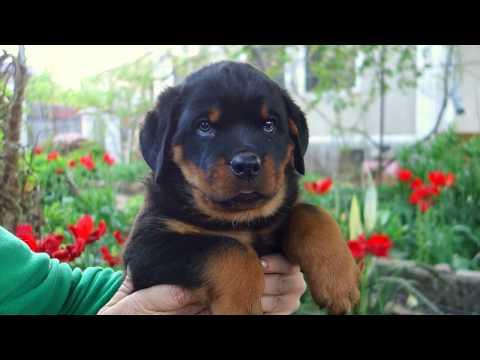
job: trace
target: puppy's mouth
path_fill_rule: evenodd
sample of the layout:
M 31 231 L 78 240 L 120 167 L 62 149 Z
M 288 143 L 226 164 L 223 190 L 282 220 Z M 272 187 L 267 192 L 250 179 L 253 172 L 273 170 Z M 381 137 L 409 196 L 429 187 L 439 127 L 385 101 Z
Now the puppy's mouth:
M 221 207 L 226 210 L 237 211 L 242 210 L 246 210 L 255 208 L 261 205 L 265 202 L 271 198 L 265 195 L 258 192 L 253 191 L 251 192 L 242 192 L 235 196 L 231 198 L 224 200 L 219 201 L 217 200 L 211 199 L 215 204 Z

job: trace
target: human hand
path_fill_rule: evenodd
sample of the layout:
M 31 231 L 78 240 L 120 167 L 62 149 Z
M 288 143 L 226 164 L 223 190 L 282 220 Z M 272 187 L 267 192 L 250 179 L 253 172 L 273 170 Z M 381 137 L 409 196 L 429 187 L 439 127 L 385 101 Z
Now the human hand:
M 205 315 L 211 314 L 208 306 L 198 302 L 191 291 L 173 285 L 159 285 L 132 293 L 134 287 L 128 274 L 121 287 L 108 303 L 99 311 L 98 315 Z M 261 259 L 265 274 L 265 290 L 261 301 L 263 310 L 266 315 L 286 315 L 294 312 L 300 307 L 300 298 L 306 289 L 306 284 L 298 266 L 290 264 L 282 255 L 270 255 Z
M 265 315 L 289 315 L 295 312 L 300 306 L 300 298 L 306 290 L 306 283 L 298 265 L 291 265 L 283 255 L 276 254 L 263 257 L 261 260 L 265 276 L 265 286 L 264 293 L 261 300 L 263 311 Z M 198 314 L 210 314 L 209 309 L 205 309 Z
M 124 281 L 118 291 L 112 298 L 96 315 L 192 315 L 197 314 L 205 310 L 206 306 L 198 303 L 191 292 L 176 286 L 168 285 L 159 285 L 133 292 L 133 285 L 130 277 L 127 275 Z
M 306 290 L 306 283 L 298 265 L 293 265 L 287 261 L 285 257 L 281 255 L 269 255 L 261 259 L 265 274 L 265 288 L 262 300 L 262 307 L 265 315 L 288 315 L 294 313 L 300 306 L 300 298 Z

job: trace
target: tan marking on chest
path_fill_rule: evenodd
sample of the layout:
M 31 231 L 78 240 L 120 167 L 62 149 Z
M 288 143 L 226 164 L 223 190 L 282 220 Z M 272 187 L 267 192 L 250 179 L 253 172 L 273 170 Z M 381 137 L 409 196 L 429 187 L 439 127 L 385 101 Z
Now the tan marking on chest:
M 253 242 L 255 238 L 255 233 L 248 231 L 216 231 L 204 229 L 200 227 L 177 220 L 173 219 L 167 219 L 163 221 L 165 225 L 170 231 L 182 234 L 204 235 L 219 236 L 224 236 L 229 237 L 235 239 L 244 245 L 249 245 Z

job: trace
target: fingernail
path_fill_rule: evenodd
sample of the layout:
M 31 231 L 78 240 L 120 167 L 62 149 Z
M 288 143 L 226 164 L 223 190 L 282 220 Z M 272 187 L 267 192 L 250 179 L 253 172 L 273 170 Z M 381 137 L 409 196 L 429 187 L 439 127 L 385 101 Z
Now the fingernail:
M 268 263 L 264 260 L 259 261 L 261 262 L 262 267 L 266 269 L 268 268 Z

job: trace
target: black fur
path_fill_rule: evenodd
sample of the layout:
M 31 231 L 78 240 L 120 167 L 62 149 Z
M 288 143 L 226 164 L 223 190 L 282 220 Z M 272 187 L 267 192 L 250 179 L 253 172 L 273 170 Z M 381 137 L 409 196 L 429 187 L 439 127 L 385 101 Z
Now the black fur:
M 220 62 L 206 67 L 188 77 L 182 85 L 165 90 L 159 97 L 155 110 L 148 113 L 140 135 L 141 151 L 152 172 L 146 183 L 147 192 L 145 204 L 135 223 L 124 252 L 124 265 L 130 269 L 135 290 L 158 284 L 172 284 L 193 288 L 204 285 L 201 276 L 208 255 L 227 247 L 245 247 L 236 240 L 223 236 L 206 236 L 182 235 L 170 232 L 162 225 L 162 219 L 175 219 L 209 230 L 248 230 L 257 231 L 285 221 L 291 208 L 298 196 L 298 173 L 304 174 L 303 156 L 308 145 L 308 131 L 304 115 L 284 90 L 262 73 L 249 65 L 230 62 Z M 193 206 L 191 187 L 172 160 L 172 145 L 181 144 L 191 162 L 201 169 L 206 170 L 221 156 L 227 158 L 239 150 L 252 149 L 262 156 L 271 156 L 277 166 L 285 156 L 288 143 L 295 144 L 294 160 L 295 167 L 287 165 L 285 176 L 287 193 L 283 203 L 277 211 L 267 218 L 259 218 L 247 223 L 234 223 L 210 218 Z M 211 138 L 207 135 L 200 135 L 193 124 L 209 105 L 221 108 L 222 116 L 228 120 Z M 275 113 L 278 128 L 274 135 L 266 136 L 258 125 L 258 110 L 262 102 L 267 103 L 270 110 Z M 260 256 L 280 251 L 278 236 L 273 235 L 267 238 L 257 237 L 253 246 Z M 294 121 L 299 131 L 299 136 L 294 136 L 288 129 L 288 118 Z
M 147 163 L 154 171 L 156 182 L 159 182 L 161 175 L 165 173 L 164 168 L 165 160 L 168 156 L 168 145 L 174 130 L 174 124 L 170 119 L 174 114 L 175 105 L 179 94 L 177 88 L 167 88 L 159 98 L 157 104 L 156 109 L 147 114 L 144 127 L 140 134 L 140 143 L 141 151 Z
M 164 231 L 157 217 L 144 213 L 139 220 L 140 231 L 135 231 L 132 235 L 132 243 L 136 246 L 129 246 L 126 250 L 125 257 L 131 272 L 132 280 L 136 290 L 160 284 L 174 284 L 189 288 L 197 288 L 203 285 L 202 272 L 202 267 L 211 253 L 223 249 L 232 247 L 245 248 L 237 241 L 227 237 L 214 236 L 184 235 Z

